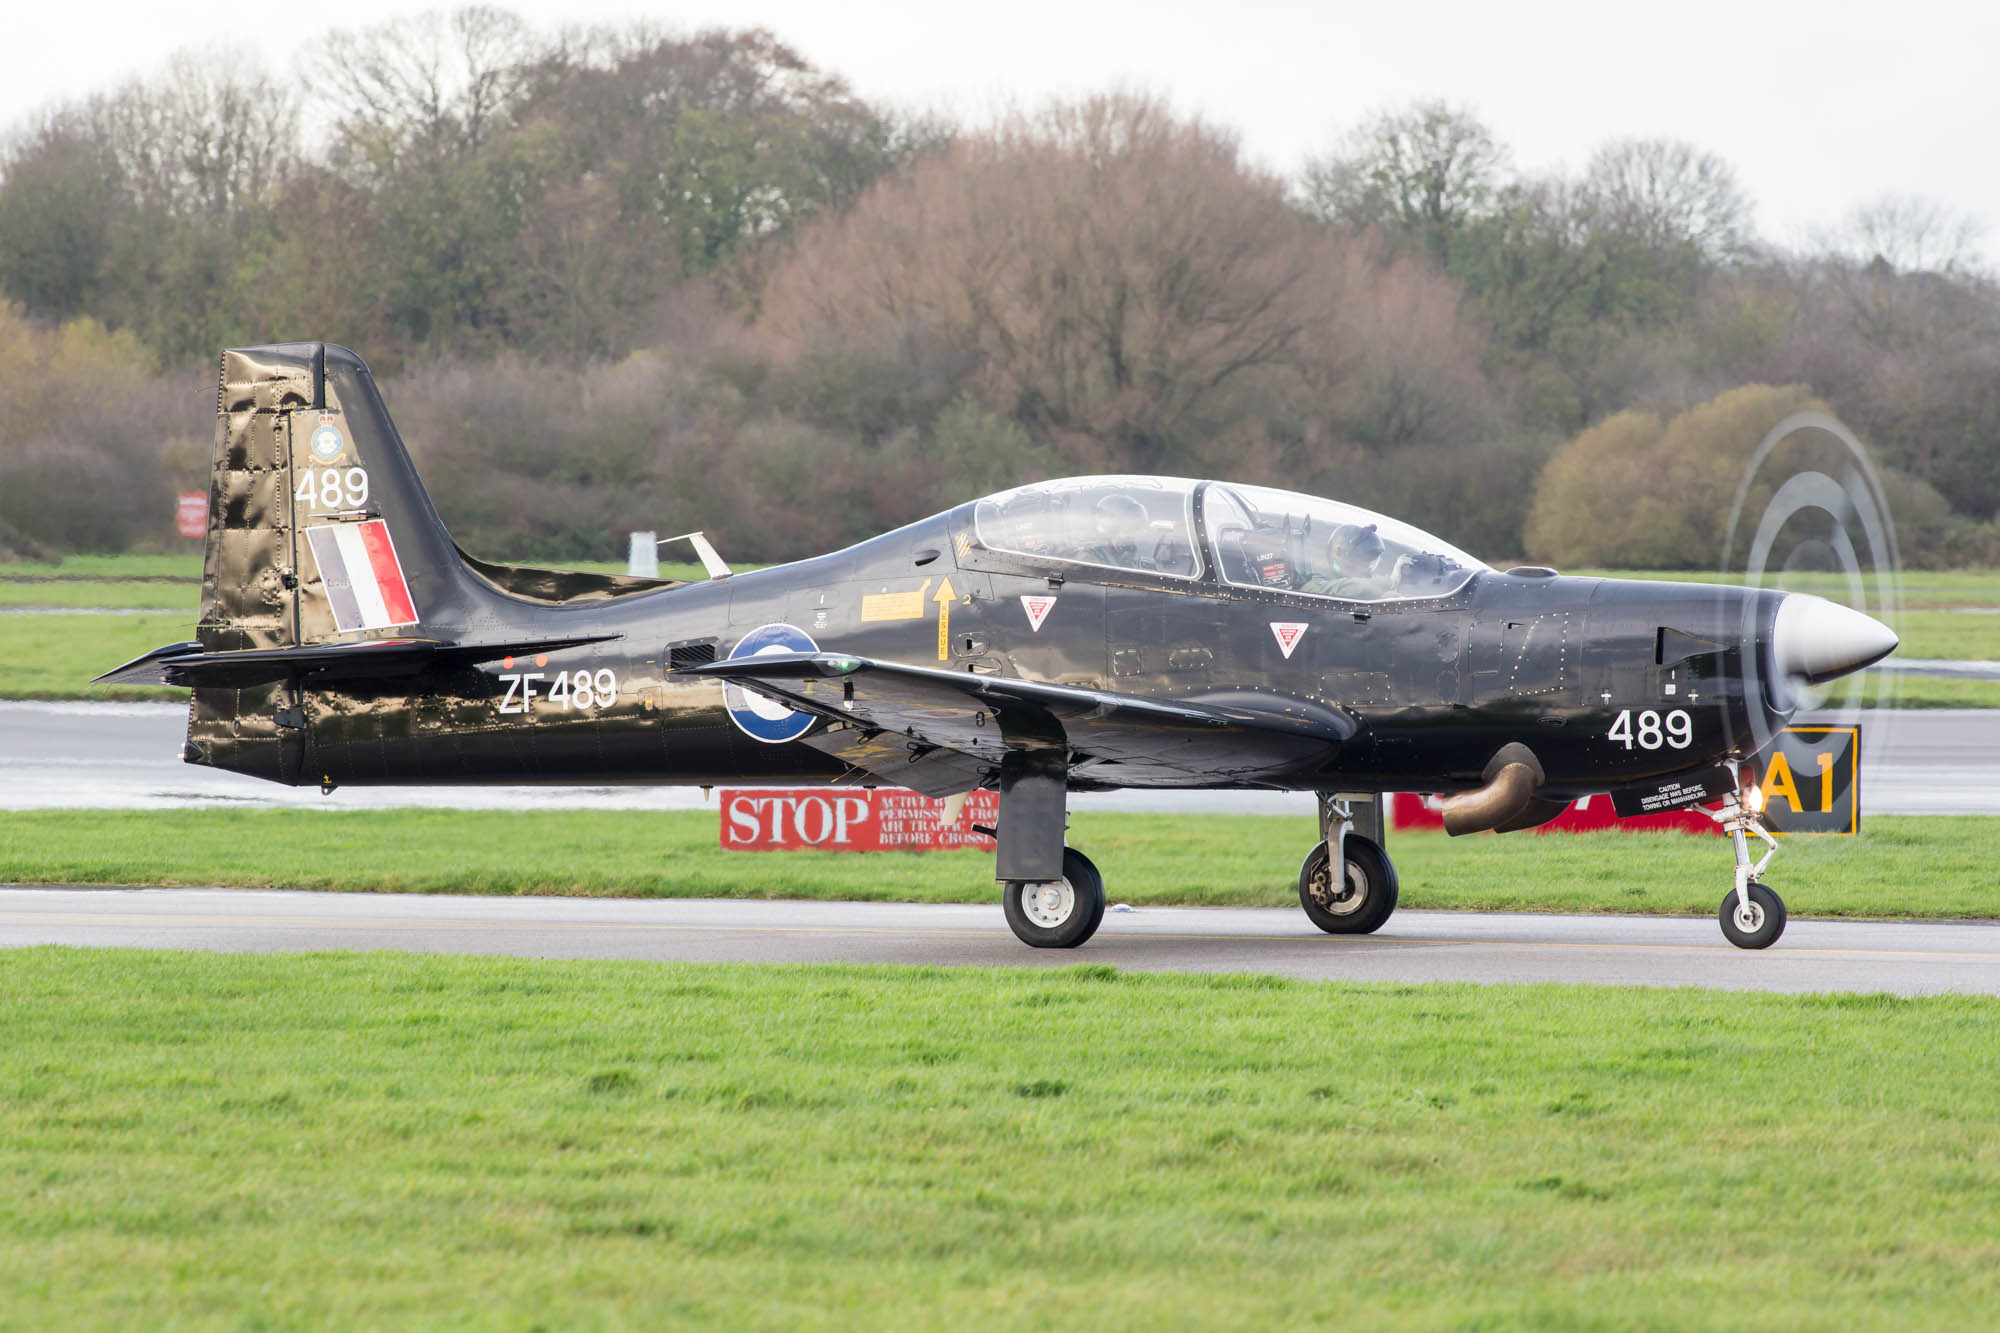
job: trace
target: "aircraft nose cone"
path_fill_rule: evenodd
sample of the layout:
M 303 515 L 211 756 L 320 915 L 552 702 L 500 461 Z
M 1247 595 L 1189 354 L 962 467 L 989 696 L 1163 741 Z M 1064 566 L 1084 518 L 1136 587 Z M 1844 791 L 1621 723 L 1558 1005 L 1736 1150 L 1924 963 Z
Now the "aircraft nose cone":
M 1778 669 L 1813 684 L 1821 684 L 1870 665 L 1892 652 L 1899 644 L 1898 636 L 1887 626 L 1862 612 L 1808 594 L 1787 594 L 1779 606 L 1771 640 Z

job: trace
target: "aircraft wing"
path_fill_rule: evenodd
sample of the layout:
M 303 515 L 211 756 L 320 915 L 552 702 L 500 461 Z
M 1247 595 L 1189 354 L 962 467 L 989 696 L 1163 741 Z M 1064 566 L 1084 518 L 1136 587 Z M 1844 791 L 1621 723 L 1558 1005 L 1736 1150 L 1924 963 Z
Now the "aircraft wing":
M 1168 699 L 908 665 L 830 653 L 765 654 L 690 667 L 688 674 L 716 677 L 826 718 L 839 725 L 804 740 L 888 781 L 934 795 L 966 790 L 988 779 L 1009 749 L 1068 750 L 1070 774 L 1082 785 L 1211 785 L 1311 770 L 1326 762 L 1359 725 L 1346 712 L 1276 694 L 1245 692 Z

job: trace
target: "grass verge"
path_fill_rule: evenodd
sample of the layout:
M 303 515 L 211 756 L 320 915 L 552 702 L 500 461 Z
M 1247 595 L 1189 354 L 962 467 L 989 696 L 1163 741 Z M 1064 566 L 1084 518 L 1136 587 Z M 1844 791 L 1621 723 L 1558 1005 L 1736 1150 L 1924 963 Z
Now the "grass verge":
M 996 896 L 990 853 L 728 853 L 717 846 L 717 816 L 708 812 L 503 812 L 410 810 L 27 811 L 0 815 L 0 882 L 189 885 L 445 893 L 988 902 Z M 1391 835 L 1405 907 L 1710 915 L 1729 884 L 1730 853 L 1720 837 L 1610 832 L 1450 839 L 1438 832 Z M 1866 817 L 1861 838 L 1788 838 L 1768 876 L 1795 913 L 1809 916 L 1999 917 L 2000 820 L 1975 816 Z M 1311 818 L 1082 813 L 1072 819 L 1071 841 L 1099 863 L 1111 900 L 1139 904 L 1295 906 L 1297 866 L 1317 837 Z
M 1898 677 L 1895 683 L 1895 706 L 1899 709 L 2000 709 L 2000 681 L 1907 675 Z
M 0 698 L 187 701 L 188 691 L 177 688 L 91 685 L 91 679 L 155 648 L 194 637 L 195 612 L 183 616 L 118 614 L 38 614 L 0 617 L 0 632 L 7 649 L 0 657 Z
M 1909 611 L 1900 616 L 1896 627 L 1901 640 L 1897 653 L 1901 657 L 1916 659 L 2000 660 L 2000 615 L 1936 610 Z
M 23 562 L 0 562 L 0 580 L 89 579 L 159 579 L 199 584 L 203 570 L 203 555 L 198 542 L 190 541 L 185 552 L 143 555 L 71 555 L 53 563 Z
M 197 619 L 200 596 L 199 584 L 166 581 L 62 579 L 39 581 L 12 581 L 0 579 L 0 607 L 27 609 L 14 614 L 49 613 L 67 609 L 130 610 L 173 610 L 192 623 Z
M 0 982 L 9 1024 L 0 1073 L 9 1112 L 0 1131 L 0 1275 L 9 1323 L 25 1327 L 624 1326 L 1010 1328 L 1251 1326 L 1912 1328 L 1985 1326 L 2000 1290 L 2000 1001 L 1973 997 L 1793 996 L 1560 987 L 1380 986 L 1118 973 L 1111 969 L 957 971 L 674 965 L 372 955 L 238 956 L 40 949 L 9 954 Z

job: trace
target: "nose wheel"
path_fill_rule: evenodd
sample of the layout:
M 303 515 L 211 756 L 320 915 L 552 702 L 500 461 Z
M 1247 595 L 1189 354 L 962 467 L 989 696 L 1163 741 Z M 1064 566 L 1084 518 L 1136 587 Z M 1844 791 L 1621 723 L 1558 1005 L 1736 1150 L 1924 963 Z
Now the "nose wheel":
M 1733 889 L 1724 896 L 1719 911 L 1719 919 L 1725 938 L 1741 949 L 1762 949 L 1774 943 L 1783 933 L 1786 923 L 1786 910 L 1781 898 L 1765 885 L 1753 883 L 1747 886 L 1747 893 L 1741 895 Z
M 1089 939 L 1100 925 L 1106 907 L 1102 877 L 1090 859 L 1074 849 L 1065 847 L 1062 854 L 1063 877 L 1053 880 L 1003 880 L 1003 907 L 1008 925 L 1023 943 L 1040 948 L 1075 948 Z
M 1777 941 L 1786 927 L 1787 915 L 1783 900 L 1759 879 L 1779 845 L 1763 826 L 1757 812 L 1744 804 L 1740 789 L 1740 774 L 1732 762 L 1732 774 L 1738 777 L 1738 788 L 1725 793 L 1720 811 L 1707 812 L 1731 838 L 1735 857 L 1735 885 L 1721 902 L 1717 916 L 1726 939 L 1739 949 L 1764 949 Z M 1754 835 L 1768 845 L 1762 857 L 1753 864 L 1749 858 L 1748 837 Z

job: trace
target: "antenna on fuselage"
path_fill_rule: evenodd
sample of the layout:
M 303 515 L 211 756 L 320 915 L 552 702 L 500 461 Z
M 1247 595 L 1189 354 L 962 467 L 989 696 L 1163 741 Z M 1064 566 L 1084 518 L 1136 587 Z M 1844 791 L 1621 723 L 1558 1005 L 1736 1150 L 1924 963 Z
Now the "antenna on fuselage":
M 655 546 L 663 546 L 669 542 L 684 540 L 689 541 L 711 580 L 729 577 L 732 572 L 702 531 L 695 531 L 690 533 L 659 540 Z

